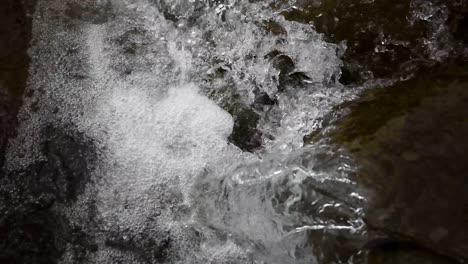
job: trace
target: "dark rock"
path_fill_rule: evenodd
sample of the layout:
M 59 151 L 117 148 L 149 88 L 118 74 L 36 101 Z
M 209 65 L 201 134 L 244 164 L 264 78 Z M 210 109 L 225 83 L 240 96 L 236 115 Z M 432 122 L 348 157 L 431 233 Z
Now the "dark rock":
M 462 30 L 468 3 L 464 1 L 425 1 L 424 5 L 430 6 L 431 14 L 421 19 L 416 13 L 418 8 L 422 8 L 422 4 L 412 4 L 412 0 L 384 1 L 323 0 L 311 1 L 304 0 L 297 3 L 296 8 L 284 9 L 282 13 L 286 19 L 306 23 L 312 23 L 317 31 L 324 34 L 325 40 L 334 43 L 345 43 L 347 48 L 343 56 L 344 64 L 342 71 L 343 75 L 340 80 L 344 84 L 351 84 L 360 83 L 368 79 L 366 76 L 372 76 L 378 78 L 387 78 L 404 76 L 409 73 L 401 66 L 410 62 L 416 65 L 423 64 L 430 60 L 441 61 L 450 56 L 456 57 L 463 53 L 463 49 L 457 49 L 457 41 L 453 41 L 451 33 L 458 39 L 464 39 L 466 30 Z M 282 11 L 282 3 L 287 1 L 279 1 L 272 7 Z M 431 47 L 427 46 L 427 40 L 431 41 Z M 448 30 L 443 28 L 449 24 Z M 439 56 L 434 54 L 440 51 Z
M 69 2 L 67 5 L 66 15 L 70 18 L 94 24 L 103 24 L 107 22 L 113 18 L 112 6 L 111 1 L 105 0 L 107 1 L 101 1 L 97 2 L 97 3 L 93 1 L 89 2 L 87 1 L 83 1 L 79 3 L 75 2 Z
M 458 1 L 446 1 L 449 9 L 451 13 L 451 15 L 448 20 L 448 24 L 455 39 L 460 40 L 465 44 L 468 44 L 468 33 L 466 29 L 468 25 L 468 1 L 464 0 Z
M 311 78 L 308 77 L 305 73 L 301 72 L 294 72 L 287 75 L 280 75 L 279 80 L 279 84 L 278 89 L 283 90 L 284 90 L 288 87 L 303 87 L 305 82 L 311 82 Z
M 258 90 L 255 94 L 254 107 L 259 108 L 266 105 L 269 106 L 277 104 L 277 100 L 275 99 L 271 99 L 269 95 L 267 93 L 263 92 L 258 92 Z
M 3 222 L 0 226 L 0 232 L 2 236 L 0 259 L 1 263 L 57 263 L 58 259 L 64 250 L 63 245 L 60 240 L 63 234 L 63 225 L 53 217 L 48 210 L 41 210 L 36 212 L 32 212 L 28 214 L 21 214 L 21 212 L 15 212 L 14 217 L 9 219 L 8 223 Z
M 234 122 L 233 130 L 231 134 L 228 138 L 228 141 L 245 151 L 254 152 L 262 147 L 262 133 L 257 128 L 261 116 L 255 111 L 262 111 L 264 106 L 275 104 L 275 101 L 266 94 L 258 90 L 254 90 L 257 98 L 253 104 L 249 105 L 245 103 L 240 95 L 237 94 L 230 84 L 215 91 L 211 91 L 208 95 L 211 99 L 215 101 L 227 112 L 232 115 Z M 218 68 L 211 77 L 214 78 L 221 78 L 229 73 L 223 68 Z
M 278 85 L 278 90 L 283 91 L 288 87 L 302 87 L 305 81 L 312 81 L 305 73 L 301 72 L 295 72 L 295 64 L 292 58 L 284 54 L 281 54 L 278 50 L 273 50 L 264 56 L 265 58 L 270 60 L 272 67 L 279 71 L 278 80 L 279 84 Z
M 468 229 L 465 225 L 468 221 L 468 194 L 466 196 L 468 167 L 464 153 L 468 152 L 468 142 L 465 137 L 468 132 L 468 78 L 466 74 L 467 64 L 451 63 L 420 72 L 413 80 L 401 82 L 386 88 L 366 91 L 360 100 L 348 105 L 349 112 L 335 123 L 336 128 L 331 133 L 332 141 L 350 150 L 354 159 L 360 166 L 358 180 L 360 184 L 372 191 L 366 211 L 366 223 L 370 226 L 416 244 L 421 248 L 455 259 L 468 260 Z
M 56 187 L 55 192 L 59 200 L 64 201 L 71 201 L 75 200 L 79 194 L 83 193 L 86 185 L 91 180 L 91 172 L 97 157 L 93 143 L 82 134 L 76 132 L 71 135 L 55 128 L 47 127 L 45 134 L 46 141 L 44 145 L 44 152 L 48 156 L 48 161 L 46 165 L 40 169 L 41 173 L 40 178 L 43 177 L 51 178 L 54 182 Z
M 43 132 L 43 136 L 46 140 L 43 144 L 42 151 L 47 160 L 38 162 L 21 171 L 11 171 L 3 178 L 0 190 L 0 234 L 5 238 L 0 246 L 0 259 L 2 263 L 56 263 L 66 249 L 69 244 L 77 261 L 85 258 L 88 252 L 95 251 L 97 246 L 92 235 L 95 231 L 84 230 L 93 229 L 96 223 L 95 206 L 90 196 L 87 210 L 89 216 L 84 216 L 89 222 L 79 224 L 75 226 L 71 224 L 68 218 L 58 207 L 67 207 L 73 205 L 79 194 L 83 193 L 85 188 L 91 177 L 91 170 L 96 157 L 92 144 L 82 135 L 78 133 L 65 133 L 63 129 L 48 127 Z
M 259 119 L 259 115 L 249 108 L 244 106 L 239 105 L 235 105 L 226 110 L 233 116 L 234 122 L 233 132 L 228 138 L 229 141 L 241 149 L 245 151 L 252 152 L 258 149 L 262 146 L 261 133 L 257 128 L 257 126 Z
M 0 263 L 57 263 L 63 253 L 65 252 L 67 245 L 71 245 L 72 251 L 78 263 L 85 259 L 87 252 L 92 252 L 96 250 L 97 246 L 94 241 L 93 235 L 91 235 L 80 227 L 74 226 L 69 222 L 68 218 L 59 211 L 54 209 L 53 205 L 55 201 L 53 194 L 42 193 L 39 197 L 24 190 L 19 190 L 10 185 L 0 189 L 0 233 L 2 237 L 2 241 L 0 244 Z M 93 224 L 87 223 L 87 228 L 91 229 Z
M 184 2 L 185 1 L 175 3 L 167 0 L 152 0 L 151 2 L 157 7 L 160 12 L 164 15 L 165 19 L 176 23 L 182 20 L 186 20 L 190 24 L 194 24 L 202 14 L 203 10 L 208 6 L 212 6 L 217 3 L 223 2 L 222 0 L 206 1 Z M 220 15 L 223 16 L 223 14 Z
M 86 185 L 91 180 L 91 172 L 97 157 L 92 142 L 87 139 L 81 134 L 70 135 L 60 129 L 49 127 L 44 130 L 43 135 L 46 140 L 43 144 L 43 154 L 47 159 L 44 161 L 39 161 L 24 170 L 12 172 L 8 175 L 9 180 L 16 184 L 23 192 L 33 194 L 37 196 L 44 194 L 52 194 L 57 201 L 66 203 L 76 201 L 78 195 L 84 192 Z
M 271 51 L 264 56 L 265 59 L 271 60 L 280 54 L 280 51 L 279 51 L 275 49 Z
M 376 263 L 387 264 L 403 263 L 440 264 L 455 264 L 459 263 L 457 260 L 451 259 L 444 256 L 441 256 L 429 251 L 418 248 L 404 243 L 392 242 L 390 248 L 386 245 L 382 248 L 370 250 L 363 250 L 360 255 L 353 258 L 353 263 L 360 264 L 372 264 Z
M 141 260 L 145 263 L 164 263 L 171 253 L 172 242 L 171 241 L 171 236 L 169 232 L 164 232 L 156 233 L 150 229 L 135 233 L 118 230 L 108 235 L 108 237 L 105 242 L 105 245 L 119 250 L 133 253 Z
M 295 66 L 294 62 L 289 56 L 282 54 L 281 55 L 275 56 L 272 60 L 272 66 L 280 72 L 280 75 L 286 75 L 290 73 L 294 70 Z
M 28 75 L 29 59 L 27 51 L 31 37 L 32 20 L 30 14 L 32 14 L 35 7 L 35 0 L 27 1 L 5 0 L 0 3 L 0 101 L 0 167 L 3 167 L 4 159 L 3 157 L 7 142 L 10 137 L 14 136 L 17 123 L 16 115 L 22 103 L 22 96 L 24 92 Z
M 273 20 L 269 19 L 271 20 L 265 20 L 260 26 L 268 32 L 274 35 L 286 35 L 287 33 L 285 29 L 277 22 Z
M 72 226 L 66 217 L 52 208 L 48 205 L 43 208 L 38 208 L 36 204 L 40 200 L 25 201 L 26 197 L 21 197 L 24 199 L 8 204 L 9 208 L 10 214 L 0 222 L 0 233 L 2 236 L 2 241 L 0 244 L 0 262 L 5 264 L 28 263 L 34 264 L 39 263 L 57 263 L 63 253 L 65 252 L 67 244 L 71 246 L 76 259 L 77 263 L 81 263 L 85 258 L 87 253 L 96 251 L 97 247 L 92 236 L 80 228 Z M 3 216 L 5 212 L 1 212 Z

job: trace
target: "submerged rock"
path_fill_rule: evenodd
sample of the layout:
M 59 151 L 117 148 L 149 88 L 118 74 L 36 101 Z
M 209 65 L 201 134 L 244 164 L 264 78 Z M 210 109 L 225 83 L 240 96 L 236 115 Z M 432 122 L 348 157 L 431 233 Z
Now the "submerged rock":
M 264 254 L 269 263 L 345 263 L 352 255 L 356 263 L 451 263 L 453 258 L 466 259 L 465 205 L 466 167 L 462 161 L 467 148 L 463 137 L 466 133 L 466 68 L 458 65 L 424 69 L 413 79 L 365 92 L 360 100 L 340 105 L 336 112 L 323 116 L 335 104 L 342 102 L 342 86 L 337 86 L 340 63 L 335 54 L 336 45 L 328 45 L 306 25 L 261 15 L 254 9 L 248 22 L 244 21 L 249 5 L 229 6 L 222 1 L 153 1 L 145 6 L 110 6 L 110 1 L 53 2 L 55 10 L 48 10 L 50 2 L 44 0 L 36 28 L 40 28 L 37 38 L 46 44 L 35 48 L 37 64 L 31 71 L 43 71 L 52 74 L 37 74 L 32 91 L 49 93 L 50 97 L 33 98 L 26 111 L 44 122 L 30 128 L 41 155 L 28 159 L 28 144 L 18 156 L 19 167 L 0 177 L 0 232 L 5 238 L 0 245 L 0 263 L 84 263 L 89 262 L 134 263 L 192 262 L 197 263 L 253 263 L 256 255 Z M 413 24 L 403 19 L 414 7 L 387 2 L 315 1 L 312 5 L 322 11 L 314 17 L 315 26 L 336 42 L 348 40 L 342 83 L 356 83 L 373 76 L 388 77 L 399 71 L 414 74 L 413 60 L 421 53 L 433 62 L 448 57 L 442 52 L 434 58 L 419 46 L 421 39 L 434 33 L 423 20 L 429 19 L 435 27 L 447 22 L 457 39 L 464 40 L 462 8 L 451 21 L 438 6 Z M 304 132 L 323 125 L 328 128 L 322 135 L 318 129 L 309 141 L 326 134 L 334 143 L 352 151 L 354 163 L 336 147 L 308 148 L 282 146 L 268 149 L 264 146 L 276 136 L 285 136 L 278 142 L 300 141 Z M 183 82 L 199 82 L 198 78 L 185 73 L 192 67 L 211 75 L 208 84 L 219 88 L 212 97 L 233 119 L 199 94 L 196 85 Z M 26 39 L 21 39 L 17 76 L 6 77 L 20 98 L 27 72 Z M 310 22 L 307 17 L 301 20 L 312 1 L 299 1 L 302 11 L 292 8 L 281 13 L 289 20 Z M 363 222 L 361 209 L 367 201 L 358 194 L 363 187 L 373 191 Z M 228 140 L 243 151 L 258 154 L 262 161 L 250 167 L 252 153 L 243 153 L 225 142 L 233 126 Z M 202 63 L 216 48 L 223 60 Z M 220 4 L 213 16 L 203 16 L 204 8 Z M 60 120 L 50 119 L 43 107 L 63 115 Z M 327 15 L 335 12 L 343 15 L 342 23 Z M 352 170 L 355 163 L 362 165 L 358 175 Z M 17 109 L 13 107 L 7 118 L 15 117 Z M 7 126 L 4 141 L 13 134 Z M 402 13 L 394 18 L 389 10 Z M 445 51 L 444 45 L 430 50 Z M 74 124 L 87 134 L 76 132 Z M 210 44 L 204 51 L 202 40 Z M 248 38 L 235 39 L 248 32 Z M 369 15 L 362 13 L 369 6 Z M 272 154 L 270 159 L 262 151 Z
M 94 24 L 103 24 L 109 21 L 113 17 L 112 10 L 112 4 L 110 0 L 104 1 L 97 1 L 99 2 L 91 1 L 83 1 L 79 3 L 74 2 L 72 3 L 67 3 L 67 7 L 66 14 L 70 19 L 76 19 L 80 21 L 87 22 Z
M 333 142 L 350 150 L 355 161 L 359 164 L 358 183 L 372 191 L 366 210 L 366 223 L 370 226 L 416 244 L 420 247 L 454 259 L 467 260 L 468 244 L 467 214 L 468 198 L 466 194 L 468 169 L 465 156 L 468 151 L 468 142 L 466 138 L 468 131 L 468 80 L 466 63 L 453 63 L 421 71 L 413 80 L 397 83 L 388 87 L 365 91 L 360 100 L 343 106 L 343 116 L 335 122 L 333 131 L 323 131 L 330 136 Z M 393 254 L 392 263 L 405 263 L 411 259 L 406 257 L 407 252 Z M 390 252 L 378 257 L 384 264 Z M 422 261 L 417 263 L 439 263 Z
M 284 5 L 277 4 L 276 8 L 280 10 L 286 19 L 306 23 L 312 23 L 317 31 L 324 34 L 326 40 L 347 45 L 343 56 L 344 64 L 340 81 L 344 84 L 358 83 L 373 78 L 386 78 L 394 76 L 400 76 L 404 77 L 412 73 L 414 69 L 429 63 L 443 61 L 452 56 L 456 56 L 464 52 L 460 47 L 459 41 L 465 38 L 461 30 L 468 5 L 467 1 L 428 1 L 408 0 L 388 1 L 319 0 L 315 1 L 299 1 L 295 6 L 290 6 L 282 1 Z
M 22 96 L 25 90 L 26 82 L 28 75 L 29 58 L 27 53 L 27 49 L 31 38 L 31 26 L 32 20 L 30 14 L 33 12 L 36 1 L 25 1 L 5 0 L 0 3 L 0 24 L 2 25 L 0 31 L 0 167 L 4 165 L 4 160 L 3 156 L 7 145 L 8 139 L 14 135 L 17 124 L 17 120 L 16 115 L 22 103 Z
M 228 140 L 232 143 L 237 146 L 242 150 L 252 152 L 261 147 L 262 143 L 261 139 L 262 133 L 257 129 L 257 125 L 259 120 L 259 115 L 253 110 L 248 107 L 238 104 L 234 104 L 226 107 L 226 111 L 232 115 L 234 120 L 234 125 L 232 134 L 229 136 Z
M 86 223 L 71 222 L 67 216 L 67 212 L 73 207 L 78 196 L 84 192 L 87 184 L 90 180 L 90 171 L 96 156 L 91 145 L 80 134 L 70 135 L 59 129 L 48 128 L 44 132 L 46 140 L 42 148 L 45 161 L 38 161 L 23 171 L 10 171 L 2 181 L 0 191 L 0 231 L 5 238 L 0 245 L 0 262 L 5 263 L 57 263 L 65 251 L 72 249 L 74 258 L 78 262 L 83 261 L 87 253 L 95 251 L 97 247 L 93 238 L 96 234 L 96 230 L 93 230 L 96 218 L 93 198 L 89 197 L 84 209 L 86 213 L 82 216 Z
M 415 247 L 412 245 L 395 245 L 397 246 L 385 247 L 370 251 L 363 251 L 360 256 L 353 258 L 354 263 L 371 264 L 386 264 L 403 263 L 438 264 L 454 264 L 458 262 L 436 254 L 432 252 Z

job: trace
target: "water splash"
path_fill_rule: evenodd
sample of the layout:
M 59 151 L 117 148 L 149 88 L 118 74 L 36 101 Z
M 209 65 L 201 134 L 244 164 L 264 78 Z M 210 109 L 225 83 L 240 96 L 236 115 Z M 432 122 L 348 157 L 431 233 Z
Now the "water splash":
M 355 167 L 335 150 L 320 146 L 303 147 L 302 139 L 333 106 L 354 95 L 354 90 L 344 91 L 337 81 L 340 63 L 335 45 L 325 43 L 309 25 L 286 21 L 263 3 L 200 1 L 112 1 L 113 17 L 101 23 L 71 19 L 66 16 L 67 4 L 74 3 L 88 7 L 93 3 L 69 0 L 64 4 L 58 1 L 40 1 L 34 22 L 36 43 L 30 52 L 34 55 L 29 90 L 45 92 L 33 99 L 39 101 L 40 111 L 34 112 L 26 103 L 22 113 L 22 128 L 9 153 L 9 166 L 13 169 L 33 163 L 40 158 L 41 129 L 49 124 L 80 131 L 93 140 L 100 157 L 92 181 L 77 203 L 66 210 L 71 221 L 83 226 L 89 221 L 76 216 L 87 210 L 83 205 L 92 196 L 97 214 L 92 220 L 100 229 L 96 235 L 97 251 L 88 255 L 90 262 L 109 263 L 122 262 L 219 263 L 317 263 L 329 248 L 322 247 L 313 239 L 331 239 L 338 235 L 348 236 L 359 242 L 362 238 L 361 203 L 355 199 L 357 191 L 349 177 Z M 276 99 L 277 103 L 253 110 L 261 117 L 257 128 L 262 132 L 262 148 L 254 153 L 244 152 L 227 141 L 233 127 L 233 117 L 220 107 L 222 100 L 235 100 L 229 95 L 236 94 L 242 103 L 250 107 L 260 92 Z M 63 263 L 72 263 L 74 252 L 70 249 L 63 257 Z M 165 251 L 164 257 L 152 253 L 148 256 L 147 250 Z M 223 76 L 212 77 L 220 67 L 224 72 Z M 25 139 L 29 144 L 18 144 Z

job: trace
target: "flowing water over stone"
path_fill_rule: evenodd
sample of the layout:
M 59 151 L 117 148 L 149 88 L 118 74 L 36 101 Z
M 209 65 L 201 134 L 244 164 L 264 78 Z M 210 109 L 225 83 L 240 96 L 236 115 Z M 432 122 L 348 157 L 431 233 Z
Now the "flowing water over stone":
M 436 226 L 427 237 L 425 226 L 415 231 L 404 224 L 395 227 L 391 217 L 396 209 L 378 194 L 385 180 L 362 175 L 387 175 L 365 164 L 373 160 L 372 151 L 355 151 L 368 146 L 385 153 L 390 151 L 359 141 L 359 137 L 373 134 L 395 117 L 405 114 L 422 100 L 438 94 L 438 88 L 416 91 L 409 103 L 399 98 L 398 110 L 380 113 L 378 107 L 388 105 L 378 92 L 386 87 L 400 83 L 419 79 L 419 70 L 465 58 L 464 41 L 455 25 L 463 22 L 462 15 L 452 11 L 453 6 L 441 2 L 401 1 L 391 7 L 409 14 L 403 26 L 410 30 L 420 30 L 413 34 L 397 34 L 389 21 L 376 18 L 364 28 L 363 17 L 356 17 L 363 29 L 354 39 L 348 36 L 357 26 L 344 27 L 337 21 L 349 19 L 343 12 L 349 2 L 327 1 L 145 0 L 38 0 L 29 14 L 32 21 L 32 35 L 29 50 L 29 75 L 18 119 L 17 135 L 11 139 L 5 156 L 1 208 L 4 215 L 0 227 L 11 242 L 5 243 L 2 259 L 7 263 L 388 263 L 407 263 L 405 258 L 422 263 L 454 263 L 468 259 L 464 229 L 448 248 L 441 245 L 450 230 Z M 372 253 L 391 247 L 396 248 L 398 259 L 385 260 L 386 256 Z M 375 112 L 378 120 L 368 125 L 359 110 Z M 365 95 L 375 91 L 378 105 L 367 108 Z M 409 150 L 402 154 L 405 161 L 419 160 L 419 154 Z M 430 103 L 411 118 L 431 116 Z M 382 8 L 373 6 L 373 1 L 361 1 L 360 5 L 368 6 L 378 14 Z M 466 94 L 462 88 L 449 88 L 463 98 Z M 433 99 L 438 109 L 443 109 L 443 99 Z M 456 101 L 466 113 L 465 100 Z M 374 44 L 366 42 L 370 37 L 376 35 Z M 467 123 L 454 117 L 463 127 Z M 463 82 L 449 87 L 463 87 Z

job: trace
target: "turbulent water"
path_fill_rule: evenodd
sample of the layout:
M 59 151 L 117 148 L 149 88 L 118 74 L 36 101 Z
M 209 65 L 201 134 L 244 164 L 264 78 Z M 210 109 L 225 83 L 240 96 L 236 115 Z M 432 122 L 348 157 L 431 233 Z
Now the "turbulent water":
M 337 105 L 353 99 L 370 84 L 346 88 L 340 83 L 342 56 L 347 44 L 330 44 L 309 24 L 286 20 L 280 12 L 297 8 L 294 1 L 285 2 L 279 7 L 271 1 L 246 1 L 176 0 L 172 1 L 126 0 L 104 1 L 46 0 L 38 2 L 33 17 L 33 35 L 29 52 L 32 59 L 25 103 L 19 115 L 20 121 L 18 136 L 10 142 L 6 165 L 8 172 L 21 171 L 39 161 L 50 159 L 41 153 L 48 129 L 59 130 L 68 135 L 80 135 L 75 151 L 87 159 L 83 169 L 89 177 L 72 202 L 57 203 L 55 210 L 64 212 L 71 226 L 78 227 L 91 236 L 96 247 L 80 255 L 68 241 L 60 263 L 325 263 L 341 253 L 333 251 L 344 237 L 348 248 L 357 251 L 371 235 L 363 220 L 363 207 L 369 195 L 355 184 L 354 174 L 356 166 L 344 151 L 323 140 L 304 146 L 304 137 L 319 128 Z

